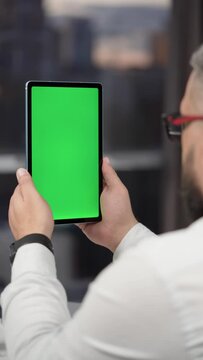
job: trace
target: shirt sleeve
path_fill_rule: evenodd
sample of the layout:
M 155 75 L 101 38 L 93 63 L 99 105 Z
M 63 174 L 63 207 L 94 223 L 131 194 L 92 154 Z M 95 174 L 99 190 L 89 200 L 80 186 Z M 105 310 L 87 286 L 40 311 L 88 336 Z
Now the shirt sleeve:
M 155 234 L 147 228 L 147 227 L 140 223 L 138 223 L 132 227 L 125 236 L 120 243 L 116 249 L 113 256 L 113 260 L 115 260 L 126 250 L 135 246 L 142 241 L 147 239 L 148 238 L 157 237 L 157 235 Z
M 168 295 L 152 267 L 142 258 L 130 252 L 104 270 L 92 284 L 81 306 L 72 319 L 69 313 L 65 291 L 56 277 L 55 263 L 53 254 L 41 244 L 30 244 L 22 247 L 17 251 L 12 270 L 12 282 L 4 291 L 1 298 L 3 313 L 3 322 L 9 360 L 34 360 L 42 358 L 46 360 L 113 360 L 127 359 L 140 360 L 163 360 L 172 358 L 181 360 L 185 358 L 179 349 L 181 343 L 178 331 L 177 320 L 172 310 Z

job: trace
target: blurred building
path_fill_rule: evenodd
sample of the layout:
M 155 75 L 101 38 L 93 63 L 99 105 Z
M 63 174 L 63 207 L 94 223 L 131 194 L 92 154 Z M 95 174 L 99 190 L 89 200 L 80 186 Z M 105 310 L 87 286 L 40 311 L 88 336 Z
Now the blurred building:
M 44 25 L 44 21 L 42 5 L 40 1 L 31 2 L 20 0 L 15 1 L 11 0 L 0 0 L 0 7 L 0 53 L 1 65 L 0 74 L 1 78 L 4 77 L 8 80 L 10 78 L 26 78 L 26 74 L 38 75 L 41 61 L 42 49 L 42 36 Z
M 9 238 L 6 222 L 8 203 L 16 182 L 14 172 L 25 154 L 24 140 L 25 136 L 24 107 L 24 85 L 27 80 L 34 79 L 77 81 L 100 81 L 104 87 L 104 153 L 110 156 L 112 163 L 129 190 L 133 208 L 138 218 L 157 233 L 160 228 L 159 220 L 160 186 L 163 162 L 162 155 L 162 130 L 160 120 L 164 90 L 165 60 L 165 39 L 160 38 L 168 15 L 167 10 L 141 7 L 101 7 L 89 8 L 87 13 L 64 17 L 47 17 L 44 11 L 42 0 L 0 0 L 0 110 L 1 118 L 0 147 L 0 172 L 1 180 L 0 193 L 1 217 L 4 221 L 4 238 Z M 56 243 L 55 249 L 59 265 L 59 275 L 67 289 L 71 280 L 83 279 L 85 284 L 111 261 L 111 254 L 106 250 L 90 243 L 80 231 L 74 228 L 60 228 L 55 231 Z M 3 255 L 8 247 L 5 243 L 5 249 L 1 248 Z M 12 165 L 8 167 L 8 158 Z M 17 153 L 21 156 L 19 163 Z M 4 157 L 6 153 L 11 155 Z
M 66 20 L 61 29 L 60 44 L 60 62 L 63 67 L 64 72 L 66 68 L 73 70 L 90 70 L 92 63 L 93 32 L 91 26 L 91 21 L 87 18 L 81 18 L 73 17 Z
M 57 73 L 57 58 L 58 54 L 57 43 L 57 36 L 54 31 L 48 28 L 46 24 L 41 0 L 28 1 L 24 0 L 0 0 L 0 108 L 1 118 L 3 118 L 0 136 L 0 150 L 5 152 L 20 151 L 24 150 L 24 85 L 27 80 L 34 79 L 55 78 Z

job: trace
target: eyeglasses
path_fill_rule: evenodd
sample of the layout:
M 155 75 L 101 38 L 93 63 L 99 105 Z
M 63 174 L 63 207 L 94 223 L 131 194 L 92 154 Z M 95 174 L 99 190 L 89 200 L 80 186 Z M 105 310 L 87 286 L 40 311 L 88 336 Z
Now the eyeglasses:
M 173 140 L 175 139 L 179 140 L 182 133 L 182 132 L 185 128 L 190 122 L 199 120 L 203 120 L 203 115 L 195 116 L 182 116 L 180 113 L 176 112 L 177 113 L 166 114 L 162 114 L 162 119 L 165 125 L 166 131 L 169 138 Z

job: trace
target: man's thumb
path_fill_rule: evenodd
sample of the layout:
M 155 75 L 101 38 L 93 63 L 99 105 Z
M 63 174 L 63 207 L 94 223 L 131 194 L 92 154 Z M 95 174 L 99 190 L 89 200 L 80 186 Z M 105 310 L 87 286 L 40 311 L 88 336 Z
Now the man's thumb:
M 117 185 L 121 183 L 121 181 L 118 176 L 117 174 L 111 165 L 109 160 L 108 158 L 104 158 L 103 161 L 103 165 L 102 169 L 103 175 L 104 180 L 108 187 L 111 187 Z
M 27 170 L 23 168 L 19 168 L 16 173 L 16 175 L 19 185 L 24 185 L 22 184 L 31 183 L 32 185 L 32 180 L 31 176 Z

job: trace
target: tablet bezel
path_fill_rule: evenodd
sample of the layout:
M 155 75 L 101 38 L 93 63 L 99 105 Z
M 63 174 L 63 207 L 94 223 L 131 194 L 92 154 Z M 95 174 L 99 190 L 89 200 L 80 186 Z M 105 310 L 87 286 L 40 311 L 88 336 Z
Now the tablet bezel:
M 101 212 L 100 201 L 100 197 L 102 190 L 103 186 L 102 175 L 102 150 L 103 146 L 102 141 L 102 84 L 97 82 L 75 82 L 53 81 L 32 81 L 28 81 L 25 86 L 25 100 L 26 110 L 25 108 L 26 116 L 26 166 L 30 174 L 32 175 L 32 126 L 31 122 L 32 120 L 31 116 L 32 102 L 32 88 L 40 86 L 41 87 L 67 87 L 96 88 L 98 89 L 99 103 L 99 113 L 98 122 L 99 120 L 98 129 L 98 141 L 99 147 L 98 151 L 99 161 L 99 177 L 98 175 L 99 183 L 99 217 L 83 218 L 63 219 L 54 220 L 55 224 L 71 224 L 76 223 L 97 222 L 102 219 Z

